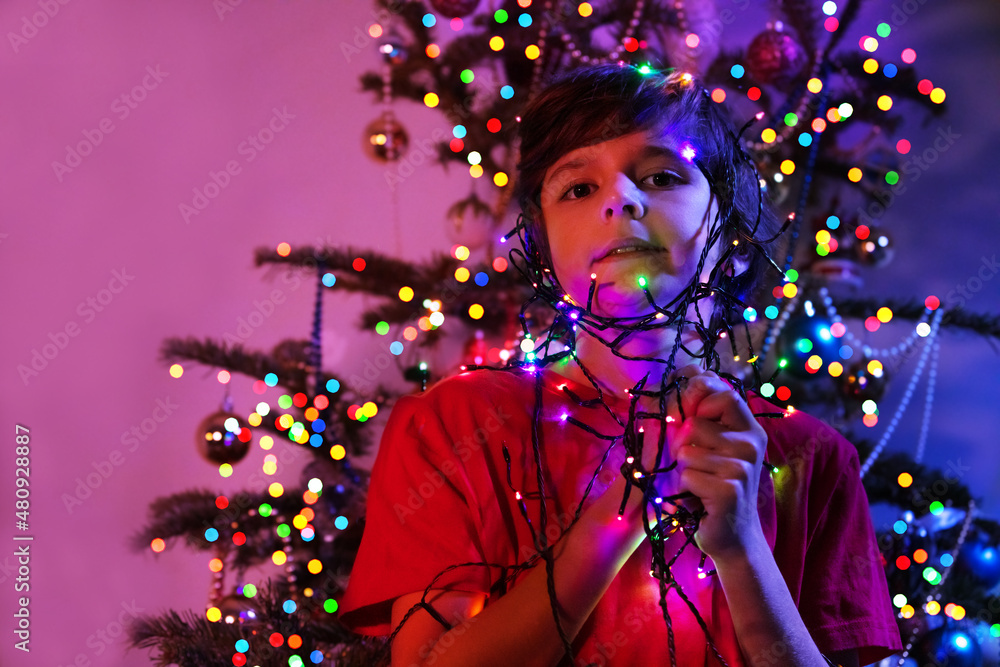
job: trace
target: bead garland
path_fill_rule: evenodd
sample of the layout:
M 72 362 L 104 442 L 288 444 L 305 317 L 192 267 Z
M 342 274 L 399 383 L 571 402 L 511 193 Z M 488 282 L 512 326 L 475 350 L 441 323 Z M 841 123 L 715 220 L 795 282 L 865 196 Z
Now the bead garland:
M 224 585 L 225 573 L 225 550 L 218 546 L 214 550 L 215 558 L 219 559 L 222 564 L 217 571 L 213 571 L 211 584 L 209 592 L 209 607 L 217 606 L 221 601 L 223 596 L 222 591 Z
M 923 459 L 929 428 L 930 418 L 934 397 L 940 348 L 940 341 L 936 339 L 933 343 L 933 349 L 931 355 L 931 363 L 928 375 L 928 380 L 924 412 L 917 448 L 914 458 L 916 463 L 920 463 Z
M 549 24 L 545 17 L 552 16 L 552 0 L 546 0 L 543 7 L 542 16 L 538 34 L 538 42 L 539 56 L 534 60 L 531 83 L 529 87 L 528 100 L 533 99 L 539 91 L 542 80 L 543 63 Z
M 689 32 L 689 24 L 686 18 L 683 0 L 676 0 L 674 3 L 675 16 L 676 16 L 678 28 L 683 35 Z
M 314 299 L 314 307 L 310 340 L 309 357 L 310 373 L 313 379 L 314 394 L 318 396 L 324 392 L 326 380 L 323 376 L 322 370 L 322 319 L 325 288 L 324 277 L 326 273 L 324 257 L 320 255 L 317 259 L 317 266 L 316 270 L 317 280 L 316 291 Z
M 887 429 L 860 469 L 860 477 L 863 478 L 888 442 L 910 402 L 916 385 L 922 373 L 937 334 L 944 310 L 938 310 L 935 314 L 927 340 L 916 369 L 908 385 L 903 398 Z
M 887 363 L 896 362 L 915 346 L 920 336 L 915 326 L 913 331 L 899 343 L 889 348 L 874 348 L 864 343 L 848 330 L 845 324 L 845 333 L 843 337 L 845 341 L 861 349 L 864 357 L 869 358 L 877 358 Z M 829 318 L 833 322 L 843 323 L 841 318 L 835 307 L 826 287 L 820 287 L 818 291 Z M 924 313 L 918 321 L 918 325 L 926 321 L 932 311 L 926 308 Z
M 282 545 L 282 550 L 285 555 L 285 560 L 284 567 L 286 579 L 288 586 L 289 594 L 293 599 L 296 597 L 297 589 L 296 576 L 294 573 L 295 567 L 292 541 L 290 531 L 289 534 L 281 537 Z M 276 518 L 276 521 L 279 525 L 286 522 L 285 516 L 279 514 Z
M 636 4 L 623 35 L 618 41 L 616 46 L 605 57 L 593 57 L 583 54 L 580 48 L 572 40 L 571 34 L 564 32 L 559 36 L 569 53 L 573 61 L 585 64 L 601 64 L 619 61 L 625 50 L 625 43 L 633 37 L 640 23 L 646 0 L 636 0 Z

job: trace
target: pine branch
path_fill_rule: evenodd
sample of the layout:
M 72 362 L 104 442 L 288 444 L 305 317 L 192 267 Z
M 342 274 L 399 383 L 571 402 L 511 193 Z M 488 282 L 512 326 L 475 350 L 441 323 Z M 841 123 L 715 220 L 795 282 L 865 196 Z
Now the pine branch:
M 838 104 L 847 101 L 855 108 L 854 120 L 864 120 L 875 125 L 885 126 L 885 121 L 891 119 L 898 125 L 905 119 L 899 114 L 890 115 L 878 109 L 874 102 L 880 95 L 888 95 L 897 103 L 901 100 L 907 100 L 923 107 L 927 114 L 927 118 L 943 116 L 947 111 L 947 103 L 936 104 L 918 90 L 919 77 L 914 67 L 906 65 L 897 65 L 897 74 L 893 77 L 887 77 L 882 74 L 871 75 L 863 74 L 863 63 L 870 58 L 872 54 L 852 52 L 838 54 L 832 62 L 835 68 L 845 76 L 850 78 L 852 90 L 849 94 L 838 93 L 835 97 Z M 831 130 L 836 124 L 827 127 Z
M 158 498 L 149 505 L 147 525 L 131 539 L 131 547 L 138 551 L 148 549 L 151 540 L 158 537 L 167 540 L 182 537 L 189 548 L 205 551 L 231 546 L 233 535 L 238 531 L 248 535 L 247 544 L 256 547 L 258 541 L 252 538 L 260 534 L 265 538 L 270 537 L 265 533 L 273 533 L 275 517 L 262 517 L 257 510 L 264 502 L 272 507 L 274 516 L 292 517 L 302 508 L 301 492 L 290 489 L 276 499 L 266 492 L 242 492 L 231 499 L 230 505 L 221 510 L 215 503 L 220 494 L 206 489 L 196 489 Z M 205 530 L 215 527 L 220 536 L 211 542 L 206 539 Z M 274 551 L 273 544 L 261 548 L 261 555 L 268 556 Z
M 922 302 L 892 298 L 879 297 L 878 299 L 846 299 L 835 302 L 835 306 L 839 314 L 846 318 L 863 319 L 875 314 L 880 307 L 885 306 L 891 309 L 894 317 L 915 321 L 919 320 L 925 313 L 925 307 Z M 965 329 L 979 334 L 985 337 L 1000 340 L 1000 316 L 968 312 L 962 308 L 954 308 L 945 311 L 941 323 L 942 327 Z
M 857 16 L 860 10 L 863 0 L 847 0 L 841 13 L 839 21 L 839 28 L 832 36 L 824 50 L 824 58 L 833 51 L 847 32 L 851 24 Z
M 231 665 L 233 650 L 229 648 L 242 636 L 241 628 L 235 625 L 211 623 L 203 616 L 189 610 L 179 613 L 172 609 L 160 615 L 149 617 L 140 617 L 132 621 L 129 630 L 130 641 L 133 647 L 143 649 L 157 649 L 151 657 L 155 665 L 162 667 L 170 665 L 220 667 Z
M 195 361 L 207 366 L 228 369 L 256 379 L 262 379 L 269 373 L 274 373 L 279 377 L 281 384 L 292 392 L 306 392 L 309 380 L 308 372 L 294 360 L 276 361 L 272 356 L 259 352 L 247 352 L 241 343 L 229 344 L 217 342 L 210 338 L 203 339 L 171 337 L 165 340 L 160 350 L 161 358 L 165 363 L 188 360 Z
M 272 583 L 259 586 L 255 597 L 244 602 L 255 612 L 255 619 L 234 623 L 208 621 L 204 614 L 197 614 L 192 611 L 178 612 L 171 610 L 158 615 L 139 617 L 129 627 L 130 644 L 135 648 L 154 649 L 153 662 L 161 666 L 173 664 L 189 667 L 233 665 L 234 644 L 242 638 L 249 646 L 245 653 L 249 664 L 288 664 L 292 655 L 299 655 L 304 664 L 313 664 L 308 655 L 318 649 L 324 654 L 324 661 L 339 655 L 336 665 L 375 665 L 388 658 L 385 640 L 359 636 L 343 627 L 333 615 L 323 610 L 322 605 L 327 598 L 316 596 L 298 599 L 294 613 L 287 612 L 283 606 L 288 596 Z M 301 649 L 291 650 L 285 640 L 278 648 L 271 645 L 270 639 L 273 633 L 281 634 L 283 640 L 297 634 L 302 640 Z
M 216 500 L 221 494 L 205 489 L 196 489 L 158 498 L 149 505 L 147 524 L 129 540 L 134 551 L 146 551 L 154 538 L 164 539 L 169 546 L 179 538 L 183 538 L 185 545 L 199 551 L 214 551 L 223 556 L 228 566 L 240 571 L 270 560 L 272 554 L 284 548 L 286 543 L 274 530 L 279 523 L 288 522 L 303 508 L 302 490 L 288 489 L 276 499 L 266 492 L 241 492 L 228 498 L 228 504 L 223 510 L 216 506 Z M 312 522 L 318 534 L 338 536 L 332 543 L 323 543 L 318 550 L 335 559 L 336 571 L 348 571 L 353 559 L 349 553 L 356 553 L 355 535 L 334 527 L 334 516 L 347 515 L 351 527 L 363 522 L 367 473 L 360 484 L 354 482 L 342 471 L 333 476 L 323 474 L 324 492 L 313 506 L 315 515 Z M 316 551 L 318 547 L 302 539 L 299 531 L 292 530 L 288 542 L 294 550 Z M 208 541 L 205 531 L 213 527 L 219 532 L 216 540 Z M 266 503 L 273 509 L 268 516 L 262 516 L 257 508 Z M 236 533 L 244 533 L 244 544 L 237 546 L 232 539 Z M 305 563 L 299 563 L 302 567 L 301 580 L 306 581 Z M 331 461 L 330 467 L 342 467 L 339 463 Z M 343 486 L 344 492 L 335 491 L 338 484 Z M 344 536 L 344 543 L 334 546 Z
M 188 545 L 201 550 L 211 548 L 211 544 L 204 539 L 204 532 L 213 522 L 219 512 L 215 502 L 218 494 L 206 489 L 196 489 L 158 498 L 149 505 L 148 512 L 149 522 L 146 527 L 130 539 L 130 546 L 136 551 L 143 551 L 149 548 L 150 541 L 158 537 L 166 540 L 176 537 L 185 537 Z M 201 532 L 200 539 L 196 536 L 197 531 Z
M 409 285 L 416 291 L 416 286 L 439 285 L 456 269 L 460 262 L 444 255 L 436 255 L 422 266 L 373 251 L 348 248 L 302 246 L 292 250 L 287 256 L 278 255 L 273 248 L 262 247 L 255 250 L 255 265 L 274 264 L 314 268 L 319 257 L 329 271 L 342 271 L 337 276 L 336 288 L 387 296 L 396 296 L 396 289 L 392 284 Z M 365 260 L 365 270 L 358 272 L 353 267 L 354 260 L 359 257 Z
M 972 496 L 967 486 L 957 481 L 946 484 L 944 489 L 937 483 L 947 478 L 943 472 L 915 462 L 910 454 L 905 452 L 893 452 L 879 457 L 873 464 L 864 480 L 864 485 L 871 503 L 886 502 L 895 506 L 912 510 L 917 517 L 928 515 L 931 501 L 937 500 L 948 506 L 959 508 L 967 507 Z M 898 483 L 897 479 L 901 472 L 908 472 L 913 478 L 912 484 L 904 488 Z
M 512 307 L 515 311 L 531 294 L 531 290 L 513 269 L 498 274 L 489 266 L 468 267 L 472 277 L 482 271 L 490 277 L 487 285 L 480 287 L 472 278 L 462 283 L 454 278 L 455 269 L 462 264 L 450 256 L 438 254 L 421 263 L 405 262 L 371 250 L 304 247 L 295 249 L 283 258 L 270 248 L 258 248 L 255 257 L 256 265 L 269 263 L 311 267 L 316 257 L 323 257 L 327 268 L 336 272 L 337 280 L 332 288 L 381 296 L 392 300 L 388 304 L 364 311 L 360 327 L 368 330 L 382 320 L 394 325 L 411 322 L 426 314 L 425 299 L 441 300 L 443 314 L 461 318 L 468 325 L 486 329 L 497 329 L 506 322 L 506 314 Z M 474 320 L 468 314 L 469 307 L 476 303 L 497 305 L 488 309 L 482 319 Z M 415 296 L 408 302 L 399 301 L 398 292 L 403 285 L 412 288 Z M 353 263 L 358 256 L 365 260 L 365 269 L 360 272 L 354 270 Z
M 311 397 L 313 390 L 311 384 L 313 373 L 309 365 L 309 341 L 286 340 L 279 343 L 271 354 L 244 351 L 242 344 L 224 345 L 210 339 L 200 340 L 192 338 L 166 338 L 161 348 L 161 356 L 164 362 L 191 360 L 216 368 L 222 368 L 259 380 L 272 372 L 278 376 L 280 385 L 293 394 L 301 392 Z M 319 415 L 328 425 L 323 439 L 329 444 L 319 448 L 288 440 L 288 431 L 282 431 L 272 424 L 263 422 L 257 429 L 263 429 L 286 441 L 325 457 L 332 444 L 342 444 L 349 453 L 364 456 L 371 444 L 371 434 L 365 423 L 347 418 L 347 409 L 351 404 L 371 400 L 380 408 L 387 404 L 390 393 L 380 385 L 370 387 L 371 396 L 363 396 L 339 380 L 343 389 L 328 395 L 330 406 Z M 329 379 L 337 379 L 332 375 L 321 373 L 319 382 L 323 387 Z M 302 416 L 296 421 L 305 421 Z

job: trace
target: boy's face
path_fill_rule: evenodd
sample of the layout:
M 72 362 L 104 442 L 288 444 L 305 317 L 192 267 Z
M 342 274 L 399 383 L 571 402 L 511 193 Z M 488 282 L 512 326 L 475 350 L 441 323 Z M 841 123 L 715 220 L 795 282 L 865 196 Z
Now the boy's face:
M 560 157 L 546 172 L 541 191 L 541 210 L 555 275 L 577 305 L 586 305 L 592 274 L 597 277 L 592 309 L 596 315 L 607 317 L 631 317 L 653 312 L 638 282 L 644 276 L 657 305 L 664 306 L 690 284 L 719 207 L 704 176 L 693 161 L 695 148 L 657 126 L 572 151 Z M 718 248 L 712 248 L 700 280 L 705 281 L 718 260 Z M 701 311 L 707 320 L 713 306 L 702 302 Z

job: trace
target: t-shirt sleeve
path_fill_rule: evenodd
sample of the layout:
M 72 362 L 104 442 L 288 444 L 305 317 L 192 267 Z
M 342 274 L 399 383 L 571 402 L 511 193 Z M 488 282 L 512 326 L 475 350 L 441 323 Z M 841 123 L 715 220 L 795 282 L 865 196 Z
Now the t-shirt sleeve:
M 837 479 L 832 486 L 813 487 L 822 497 L 810 497 L 810 503 L 823 503 L 821 513 L 811 533 L 807 547 L 800 605 L 803 619 L 821 652 L 857 649 L 861 665 L 871 664 L 902 649 L 899 632 L 890 600 L 883 564 L 871 518 L 869 503 L 859 473 L 858 450 L 830 427 L 823 425 L 833 436 L 832 455 L 814 470 L 814 479 Z
M 365 635 L 387 635 L 391 633 L 391 604 L 400 595 L 422 591 L 448 566 L 464 563 L 485 561 L 480 536 L 481 522 L 465 463 L 458 455 L 439 417 L 420 396 L 401 398 L 389 417 L 372 470 L 367 499 L 365 528 L 337 618 L 349 629 Z M 489 572 L 480 565 L 454 568 L 433 583 L 432 588 L 487 593 L 489 589 Z

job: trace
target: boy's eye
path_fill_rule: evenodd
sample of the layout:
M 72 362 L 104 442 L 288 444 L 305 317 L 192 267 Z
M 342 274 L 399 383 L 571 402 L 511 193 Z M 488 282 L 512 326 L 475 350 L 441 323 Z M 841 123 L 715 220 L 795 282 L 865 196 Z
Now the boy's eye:
M 586 183 L 578 183 L 569 187 L 563 196 L 564 199 L 577 199 L 590 194 L 592 186 Z
M 662 172 L 658 172 L 643 179 L 643 181 L 648 183 L 656 187 L 665 187 L 674 184 L 680 180 L 676 174 L 668 171 L 664 171 Z

